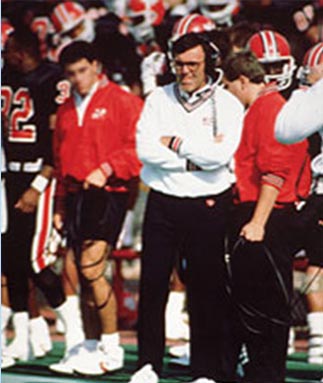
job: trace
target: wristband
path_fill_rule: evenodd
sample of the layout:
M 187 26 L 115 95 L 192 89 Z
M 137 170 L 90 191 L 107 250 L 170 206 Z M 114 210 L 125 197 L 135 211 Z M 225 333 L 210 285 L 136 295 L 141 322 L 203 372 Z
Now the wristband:
M 180 137 L 174 136 L 172 137 L 171 138 L 168 147 L 172 150 L 176 152 L 177 153 L 179 153 L 179 150 L 182 143 L 182 139 Z
M 40 174 L 38 174 L 34 179 L 31 184 L 31 187 L 36 190 L 40 193 L 44 192 L 49 182 L 49 179 Z

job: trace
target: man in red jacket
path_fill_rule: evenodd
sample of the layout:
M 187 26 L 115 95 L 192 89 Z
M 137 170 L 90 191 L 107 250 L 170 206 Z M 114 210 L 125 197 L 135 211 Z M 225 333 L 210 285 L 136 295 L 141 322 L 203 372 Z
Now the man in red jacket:
M 60 61 L 72 86 L 73 94 L 60 108 L 57 115 L 57 124 L 54 136 L 54 144 L 55 162 L 58 184 L 55 200 L 55 208 L 54 223 L 57 228 L 66 230 L 69 246 L 73 249 L 80 277 L 82 299 L 96 309 L 101 327 L 101 336 L 99 344 L 94 338 L 93 334 L 88 334 L 84 346 L 73 355 L 68 355 L 59 366 L 55 365 L 52 369 L 62 372 L 77 372 L 89 375 L 98 375 L 121 368 L 123 364 L 123 350 L 119 345 L 119 336 L 117 332 L 117 312 L 116 301 L 110 286 L 104 276 L 106 261 L 109 251 L 115 244 L 126 212 L 129 182 L 139 175 L 140 164 L 135 151 L 135 126 L 140 113 L 142 104 L 140 99 L 124 91 L 101 74 L 93 47 L 88 43 L 79 41 L 71 44 L 61 52 Z
M 289 146 L 278 143 L 274 137 L 275 120 L 285 101 L 278 91 L 276 81 L 265 84 L 265 71 L 252 52 L 240 52 L 228 58 L 224 66 L 227 88 L 238 97 L 247 109 L 240 144 L 235 155 L 236 190 L 236 205 L 232 221 L 232 232 L 231 241 L 235 244 L 231 253 L 231 283 L 232 293 L 238 308 L 241 326 L 238 350 L 244 342 L 249 361 L 245 367 L 245 375 L 243 382 L 261 383 L 265 382 L 280 383 L 284 381 L 286 356 L 290 321 L 290 305 L 293 291 L 292 278 L 293 251 L 292 247 L 292 226 L 296 216 L 295 204 L 301 196 L 306 197 L 310 184 L 310 173 L 306 141 Z

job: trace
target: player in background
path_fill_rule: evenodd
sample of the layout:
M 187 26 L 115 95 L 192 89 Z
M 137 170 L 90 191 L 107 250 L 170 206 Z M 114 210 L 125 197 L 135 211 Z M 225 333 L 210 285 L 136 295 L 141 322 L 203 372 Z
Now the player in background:
M 2 113 L 6 121 L 7 127 L 4 143 L 7 159 L 7 190 L 9 226 L 3 245 L 2 272 L 6 276 L 11 309 L 15 314 L 13 320 L 17 336 L 10 346 L 13 357 L 23 360 L 29 359 L 29 322 L 28 307 L 29 279 L 43 291 L 48 301 L 66 325 L 66 348 L 70 349 L 84 339 L 78 306 L 66 300 L 59 277 L 49 268 L 54 259 L 46 253 L 46 249 L 51 230 L 52 199 L 55 183 L 51 180 L 53 170 L 51 144 L 52 128 L 55 122 L 55 115 L 58 104 L 64 101 L 66 87 L 60 69 L 55 65 L 42 60 L 37 36 L 28 29 L 16 29 L 9 36 L 5 46 L 5 68 L 2 75 Z M 3 324 L 8 323 L 10 312 L 2 309 Z

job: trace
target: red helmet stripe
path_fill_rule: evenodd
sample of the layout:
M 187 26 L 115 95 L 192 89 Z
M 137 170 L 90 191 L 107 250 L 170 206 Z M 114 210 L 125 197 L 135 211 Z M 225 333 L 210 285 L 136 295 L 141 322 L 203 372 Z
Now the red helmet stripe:
M 60 4 L 55 10 L 56 17 L 57 17 L 61 25 L 64 25 L 67 21 L 68 20 L 63 10 L 65 6 L 64 4 Z
M 181 19 L 178 31 L 178 34 L 182 35 L 187 33 L 187 31 L 191 22 L 197 17 L 195 16 L 197 15 L 193 14 L 186 17 L 182 20 Z
M 320 43 L 316 45 L 318 46 L 314 46 L 310 52 L 309 55 L 308 59 L 307 64 L 309 67 L 313 67 L 317 65 L 319 65 L 321 60 L 323 61 L 323 43 Z
M 278 56 L 278 52 L 277 45 L 274 33 L 273 31 L 263 31 L 259 33 L 261 37 L 263 42 L 264 48 L 265 57 L 269 58 L 272 57 L 276 57 Z

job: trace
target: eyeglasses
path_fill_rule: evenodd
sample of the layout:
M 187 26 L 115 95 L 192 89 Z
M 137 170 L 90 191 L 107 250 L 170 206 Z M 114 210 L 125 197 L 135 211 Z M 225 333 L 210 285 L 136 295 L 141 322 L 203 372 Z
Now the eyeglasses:
M 174 67 L 176 71 L 180 71 L 183 70 L 184 67 L 187 67 L 188 70 L 192 72 L 196 71 L 204 61 L 190 61 L 184 62 L 176 60 L 174 60 L 173 63 Z

